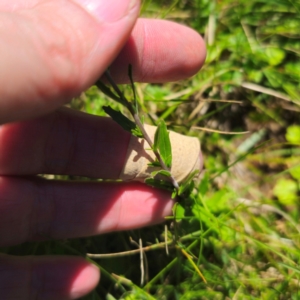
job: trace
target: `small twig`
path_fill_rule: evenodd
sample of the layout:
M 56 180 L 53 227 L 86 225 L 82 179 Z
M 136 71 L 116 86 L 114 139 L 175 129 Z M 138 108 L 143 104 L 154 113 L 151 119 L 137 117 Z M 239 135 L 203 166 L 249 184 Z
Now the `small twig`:
M 262 93 L 287 101 L 292 102 L 298 104 L 298 101 L 289 97 L 289 96 L 283 93 L 275 91 L 275 90 L 258 85 L 250 82 L 242 82 L 241 86 L 247 89 L 248 89 Z
M 118 257 L 128 256 L 132 255 L 139 254 L 141 250 L 139 249 L 133 249 L 135 250 L 131 250 L 122 252 L 113 253 L 97 254 L 87 253 L 86 256 L 90 258 L 97 259 L 104 259 Z M 161 249 L 163 249 L 166 247 L 166 243 L 170 248 L 170 245 L 174 246 L 174 242 L 175 241 L 171 240 L 166 242 L 166 241 L 156 244 L 150 246 L 146 246 L 142 248 L 143 252 Z
M 168 257 L 169 254 L 168 241 L 167 237 L 168 239 L 168 228 L 166 223 L 164 227 L 165 227 L 165 242 L 166 254 Z
M 143 249 L 142 240 L 140 237 L 139 242 L 140 257 L 140 261 L 141 275 L 141 286 L 145 285 L 144 284 L 145 271 L 144 268 L 144 256 Z
M 194 268 L 196 272 L 197 272 L 199 276 L 204 282 L 205 283 L 207 284 L 207 280 L 206 279 L 202 273 L 199 268 L 195 263 L 192 258 L 187 252 L 187 251 L 182 248 L 180 248 L 180 249 L 182 253 L 188 260 Z
M 218 133 L 223 134 L 233 135 L 246 134 L 250 132 L 251 131 L 235 132 L 222 131 L 218 130 L 204 127 L 194 126 L 192 126 L 191 129 L 198 130 L 202 130 L 202 131 Z

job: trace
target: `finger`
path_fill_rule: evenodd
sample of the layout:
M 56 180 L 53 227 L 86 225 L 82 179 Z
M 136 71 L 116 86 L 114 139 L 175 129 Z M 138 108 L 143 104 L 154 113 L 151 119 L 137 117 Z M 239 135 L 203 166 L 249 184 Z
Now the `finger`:
M 164 20 L 138 19 L 133 31 L 128 41 L 110 68 L 111 75 L 117 83 L 129 83 L 128 72 L 128 66 L 130 63 L 133 67 L 133 75 L 134 81 L 158 83 L 174 81 L 185 79 L 197 73 L 203 65 L 206 55 L 206 49 L 205 44 L 201 36 L 195 31 L 185 26 L 169 21 Z
M 19 1 L 15 3 L 5 1 L 2 7 L 14 13 L 2 14 L 0 33 L 2 44 L 1 62 L 3 74 L 1 84 L 0 123 L 37 116 L 53 110 L 69 100 L 94 83 L 118 54 L 128 38 L 138 12 L 138 5 L 131 9 L 126 16 L 115 22 L 106 22 L 102 17 L 98 22 L 72 1 L 44 1 L 32 0 L 26 2 L 26 10 L 22 9 L 24 4 Z M 203 63 L 205 56 L 205 48 L 202 38 L 192 30 L 171 22 L 155 20 L 139 20 L 133 33 L 120 55 L 112 66 L 112 72 L 115 79 L 120 82 L 128 82 L 127 69 L 129 63 L 133 64 L 135 81 L 162 82 L 181 79 L 196 73 Z M 106 8 L 115 13 L 125 5 L 117 5 L 115 1 L 111 3 L 99 1 L 101 16 L 106 15 Z M 17 50 L 22 48 L 22 54 Z
M 130 133 L 122 129 L 119 125 L 108 118 L 94 116 L 66 108 L 62 108 L 54 113 L 38 119 L 3 125 L 0 129 L 0 175 L 25 175 L 48 174 L 84 176 L 104 179 L 143 180 L 151 174 L 154 170 L 148 167 L 148 163 L 154 160 L 153 154 L 149 152 L 147 143 L 136 143 Z M 180 183 L 195 169 L 201 170 L 203 162 L 199 141 L 195 138 L 187 137 L 170 132 L 173 154 L 172 173 Z M 153 139 L 155 127 L 146 126 L 149 136 Z
M 46 116 L 33 120 L 8 124 L 0 126 L 0 175 L 27 175 L 46 174 L 75 175 L 107 179 L 118 179 L 124 165 L 128 146 L 131 134 L 125 131 L 117 124 L 109 118 L 98 117 L 65 108 L 63 108 L 55 112 Z
M 29 240 L 70 238 L 95 235 L 107 232 L 133 229 L 158 223 L 163 221 L 165 216 L 170 215 L 173 203 L 168 192 L 156 189 L 137 183 L 126 183 L 74 182 L 52 181 L 11 177 L 0 177 L 0 246 L 17 244 Z
M 0 73 L 1 79 L 0 88 L 1 92 L 0 103 L 0 123 L 37 116 L 55 109 L 95 82 L 121 50 L 129 36 L 138 15 L 139 9 L 138 1 L 122 0 L 115 0 L 111 1 L 99 0 L 94 2 L 82 0 L 77 2 L 59 0 L 61 1 L 40 1 L 29 9 L 17 9 L 12 12 L 1 14 L 0 41 L 1 54 L 0 58 L 1 64 Z M 89 11 L 85 10 L 84 5 Z
M 94 265 L 87 263 L 84 259 L 77 257 L 25 257 L 13 257 L 5 255 L 0 255 L 0 291 L 2 299 L 15 299 L 30 300 L 34 299 L 53 300 L 57 300 L 76 299 L 87 294 L 95 288 L 99 280 L 99 271 Z

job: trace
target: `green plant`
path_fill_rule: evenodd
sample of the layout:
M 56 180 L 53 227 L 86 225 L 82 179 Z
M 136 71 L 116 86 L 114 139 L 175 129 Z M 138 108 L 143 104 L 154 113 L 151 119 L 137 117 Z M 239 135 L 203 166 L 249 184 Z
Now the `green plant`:
M 130 133 L 138 138 L 144 138 L 155 155 L 156 160 L 148 164 L 149 166 L 156 167 L 160 167 L 160 169 L 151 172 L 151 177 L 145 179 L 145 183 L 160 188 L 164 188 L 172 191 L 172 198 L 185 195 L 191 192 L 193 187 L 193 182 L 194 176 L 199 172 L 198 170 L 192 171 L 180 186 L 176 179 L 171 172 L 172 160 L 172 148 L 168 130 L 164 121 L 160 120 L 154 135 L 154 141 L 152 141 L 144 126 L 139 115 L 138 101 L 137 103 L 135 88 L 132 77 L 132 67 L 130 64 L 128 71 L 128 75 L 130 79 L 133 95 L 133 101 L 129 101 L 113 80 L 107 70 L 105 74 L 108 81 L 116 92 L 114 93 L 105 85 L 100 81 L 96 82 L 97 87 L 105 94 L 124 106 L 128 109 L 134 120 L 134 122 L 129 119 L 119 111 L 113 109 L 109 106 L 103 106 L 104 111 L 125 130 L 130 132 Z M 157 174 L 168 180 L 158 179 L 156 178 Z

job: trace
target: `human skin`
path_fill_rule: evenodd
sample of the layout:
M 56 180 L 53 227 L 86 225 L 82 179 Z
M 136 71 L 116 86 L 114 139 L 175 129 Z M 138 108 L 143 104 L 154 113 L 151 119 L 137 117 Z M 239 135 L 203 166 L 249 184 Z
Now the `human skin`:
M 130 135 L 109 119 L 90 115 L 61 107 L 94 83 L 110 65 L 113 78 L 118 83 L 127 83 L 127 67 L 130 62 L 133 66 L 135 82 L 165 82 L 183 79 L 196 73 L 201 67 L 205 58 L 205 47 L 202 39 L 195 31 L 172 22 L 138 18 L 140 1 L 118 0 L 79 0 L 75 1 L 57 0 L 1 0 L 0 5 L 0 125 L 0 207 L 0 246 L 9 246 L 32 240 L 72 238 L 95 235 L 120 230 L 132 229 L 161 222 L 170 214 L 173 203 L 168 193 L 137 183 L 62 182 L 39 179 L 36 174 L 55 174 L 117 179 L 123 167 Z M 88 293 L 97 285 L 100 275 L 97 268 L 79 257 L 16 257 L 0 255 L 0 294 L 2 299 L 75 299 Z

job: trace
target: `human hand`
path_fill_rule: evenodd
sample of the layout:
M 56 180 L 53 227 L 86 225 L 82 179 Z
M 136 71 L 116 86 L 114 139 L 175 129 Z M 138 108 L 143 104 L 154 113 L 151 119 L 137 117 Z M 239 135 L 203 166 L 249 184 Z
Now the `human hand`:
M 136 22 L 139 10 L 138 1 L 120 0 L 68 0 L 3 0 L 0 4 L 1 15 L 0 40 L 1 44 L 0 87 L 0 156 L 0 246 L 7 246 L 38 239 L 57 239 L 89 236 L 111 231 L 131 229 L 161 222 L 171 212 L 172 202 L 168 193 L 137 183 L 61 182 L 38 179 L 37 174 L 59 174 L 116 179 L 122 170 L 130 135 L 109 119 L 89 115 L 69 109 L 60 107 L 95 82 L 110 64 L 113 79 L 120 83 L 127 82 L 127 67 L 130 62 L 134 66 L 134 81 L 161 82 L 177 80 L 190 76 L 199 70 L 205 58 L 205 47 L 199 35 L 188 28 L 166 21 L 140 19 Z M 71 257 L 14 257 L 2 255 L 0 259 L 0 293 L 2 299 L 76 299 L 91 291 L 99 281 L 99 270 L 81 258 Z M 126 8 L 131 1 L 131 9 Z

